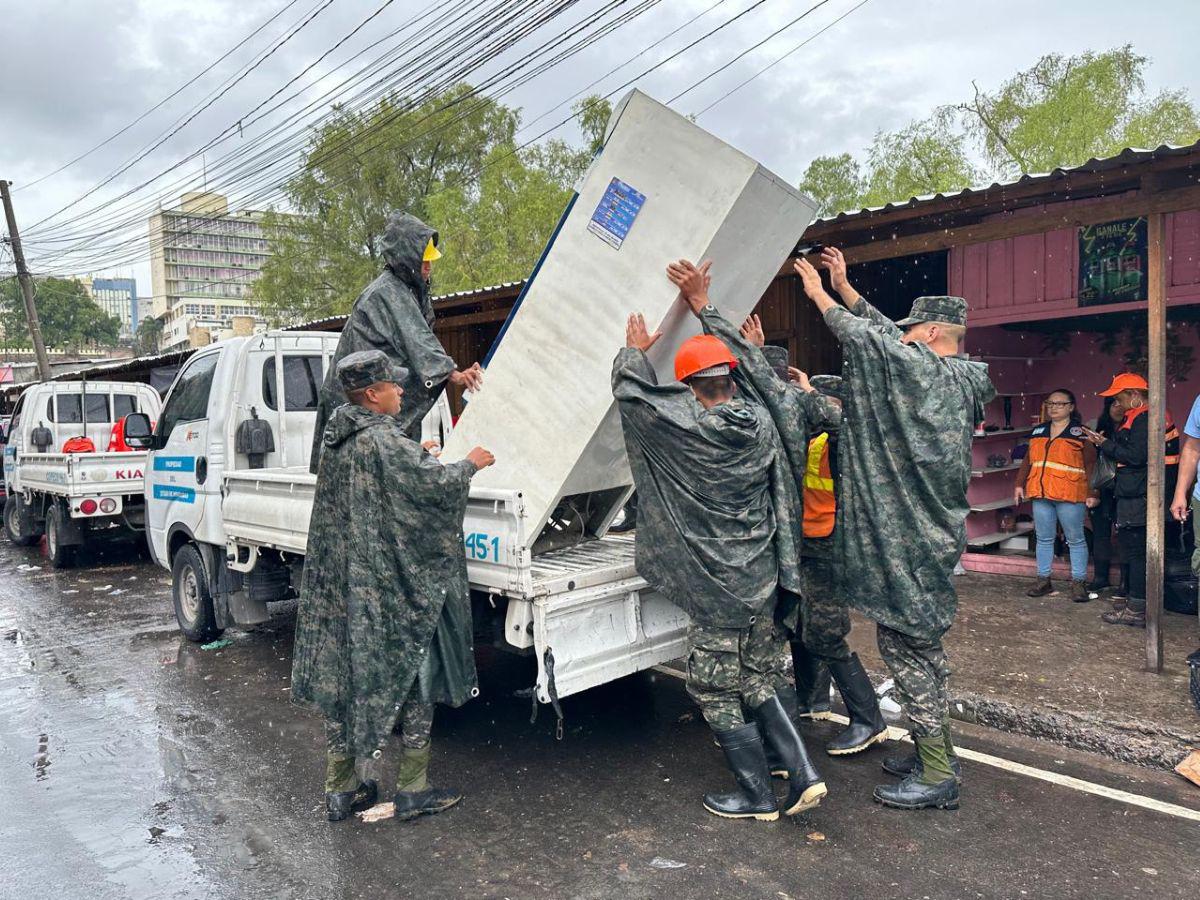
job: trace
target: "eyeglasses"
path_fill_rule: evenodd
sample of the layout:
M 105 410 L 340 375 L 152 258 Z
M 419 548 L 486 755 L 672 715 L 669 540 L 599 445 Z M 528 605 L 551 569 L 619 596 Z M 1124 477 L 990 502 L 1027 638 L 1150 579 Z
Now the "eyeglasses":
M 1069 401 L 1048 401 L 1044 404 L 1048 407 L 1062 407 L 1075 405 Z

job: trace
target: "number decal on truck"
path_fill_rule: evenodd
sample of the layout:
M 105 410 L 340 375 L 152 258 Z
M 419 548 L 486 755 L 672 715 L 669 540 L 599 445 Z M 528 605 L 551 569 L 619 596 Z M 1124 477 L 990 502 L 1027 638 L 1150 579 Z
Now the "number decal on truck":
M 473 560 L 499 562 L 500 548 L 500 541 L 498 537 L 492 537 L 485 533 L 475 532 L 464 536 L 464 545 L 469 558 Z

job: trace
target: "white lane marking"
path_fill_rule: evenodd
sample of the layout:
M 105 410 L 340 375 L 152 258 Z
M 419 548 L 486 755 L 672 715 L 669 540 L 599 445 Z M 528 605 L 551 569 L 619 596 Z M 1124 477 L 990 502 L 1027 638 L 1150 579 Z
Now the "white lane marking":
M 956 751 L 961 758 L 1097 796 L 1195 822 L 1200 823 L 1200 811 L 1110 787 L 1071 776 L 1030 766 L 990 754 L 956 746 Z M 894 726 L 889 726 L 888 740 L 911 742 L 908 730 Z M 660 665 L 653 667 L 655 671 L 683 680 L 687 679 L 684 673 Z M 829 720 L 845 725 L 850 723 L 848 717 L 832 712 Z

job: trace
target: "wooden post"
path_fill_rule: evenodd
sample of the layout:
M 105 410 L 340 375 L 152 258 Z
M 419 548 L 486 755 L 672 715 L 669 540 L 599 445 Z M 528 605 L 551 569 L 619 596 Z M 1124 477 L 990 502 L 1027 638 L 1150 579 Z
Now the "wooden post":
M 1162 672 L 1163 642 L 1161 628 L 1164 582 L 1165 480 L 1164 463 L 1165 451 L 1164 436 L 1166 424 L 1166 297 L 1168 254 L 1166 249 L 1165 218 L 1164 213 L 1151 213 L 1148 217 L 1148 291 L 1148 370 L 1149 402 L 1148 419 L 1149 441 L 1147 464 L 1146 567 L 1146 670 L 1157 673 Z

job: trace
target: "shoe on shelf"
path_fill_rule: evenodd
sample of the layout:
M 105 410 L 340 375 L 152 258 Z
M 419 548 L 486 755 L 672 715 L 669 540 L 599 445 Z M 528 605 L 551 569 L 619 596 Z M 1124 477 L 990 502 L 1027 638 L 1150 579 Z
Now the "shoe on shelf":
M 1054 588 L 1050 578 L 1040 578 L 1033 588 L 1029 589 L 1026 593 L 1027 597 L 1038 598 L 1048 596 L 1057 596 L 1059 592 Z

